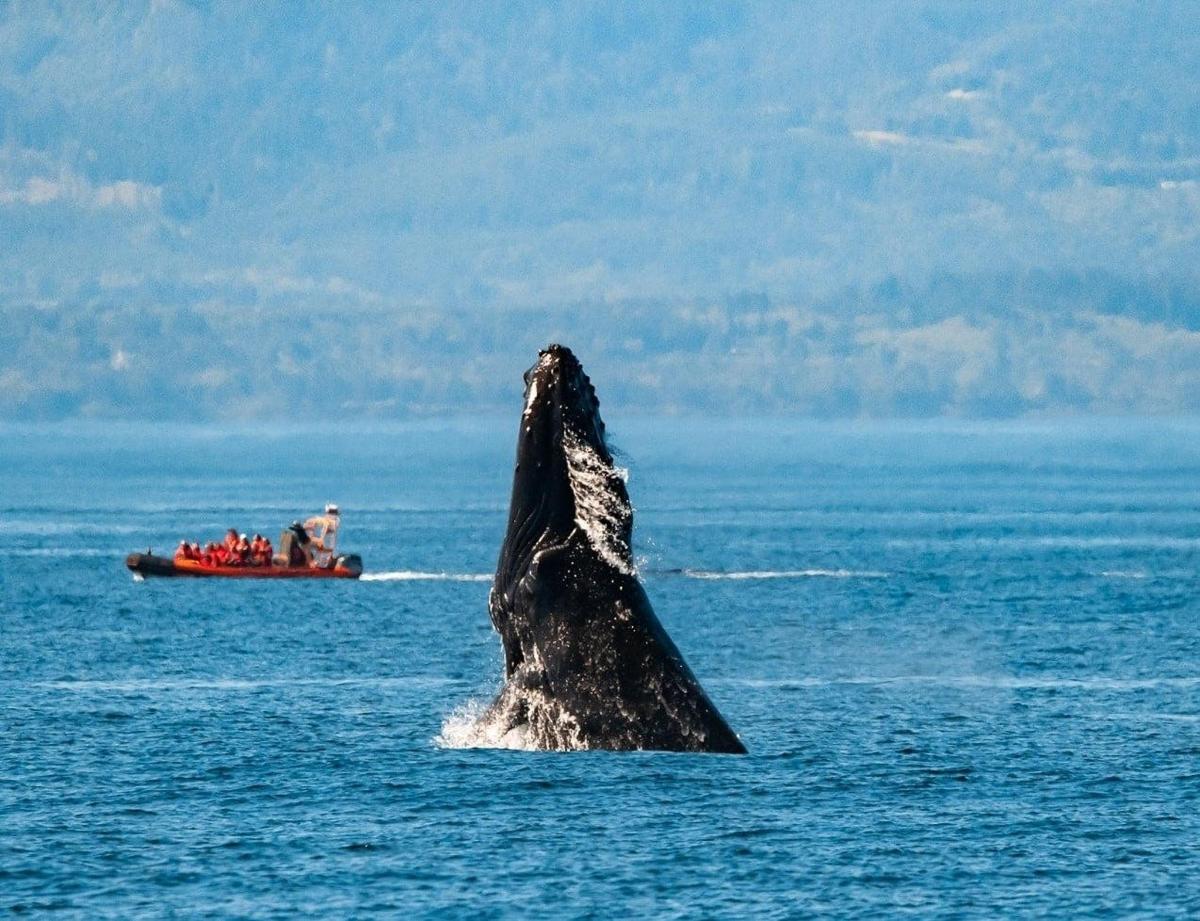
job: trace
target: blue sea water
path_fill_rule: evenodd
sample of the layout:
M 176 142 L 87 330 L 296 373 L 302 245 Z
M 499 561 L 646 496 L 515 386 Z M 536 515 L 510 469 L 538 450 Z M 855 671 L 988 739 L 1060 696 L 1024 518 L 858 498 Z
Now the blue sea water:
M 485 609 L 489 579 L 505 524 L 516 419 L 350 428 L 4 427 L 0 434 L 0 911 L 71 918 L 512 917 L 1179 917 L 1200 915 L 1200 602 L 1200 424 L 1191 421 L 984 424 L 732 422 L 608 418 L 635 504 L 636 555 L 655 611 L 750 752 L 746 757 L 597 752 L 562 754 L 455 747 L 455 728 L 498 687 L 502 658 Z M 217 536 L 228 526 L 271 533 L 329 499 L 344 508 L 344 548 L 363 554 L 369 579 L 327 584 L 133 580 L 121 562 L 128 551 Z

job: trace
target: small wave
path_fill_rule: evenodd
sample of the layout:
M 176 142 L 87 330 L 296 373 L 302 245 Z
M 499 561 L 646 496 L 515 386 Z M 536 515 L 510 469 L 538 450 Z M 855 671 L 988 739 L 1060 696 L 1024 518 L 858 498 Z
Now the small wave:
M 63 559 L 81 559 L 85 556 L 108 556 L 113 559 L 124 559 L 129 549 L 108 549 L 100 547 L 15 547 L 10 550 L 5 550 L 4 556 L 59 556 Z
M 490 582 L 493 578 L 493 574 L 461 573 L 408 571 L 390 571 L 388 572 L 365 573 L 360 577 L 360 581 L 441 581 L 464 582 Z
M 103 538 L 118 534 L 145 534 L 145 525 L 129 524 L 119 524 L 114 522 L 58 520 L 54 521 L 38 520 L 11 519 L 5 522 L 5 533 L 7 537 L 24 536 L 42 537 L 64 535 L 86 537 L 97 536 Z
M 1099 575 L 1104 578 L 1119 579 L 1142 580 L 1148 578 L 1148 573 L 1141 571 L 1121 571 L 1117 570 L 1109 571 L 1101 571 Z
M 1192 550 L 1200 548 L 1200 538 L 1154 535 L 1098 536 L 1048 535 L 1011 535 L 999 536 L 977 535 L 964 535 L 956 537 L 904 538 L 887 540 L 887 546 L 900 549 L 913 548 L 927 549 L 934 548 L 956 548 L 966 546 L 1007 548 L 1090 549 L 1122 548 L 1176 550 Z
M 1133 712 L 1108 712 L 1102 717 L 1115 721 L 1125 721 L 1144 722 L 1150 720 L 1184 723 L 1200 723 L 1200 715 L 1193 714 L 1135 711 Z
M 31 683 L 27 686 L 49 690 L 99 694 L 120 693 L 180 692 L 199 691 L 234 692 L 266 690 L 276 688 L 406 688 L 411 687 L 426 688 L 455 686 L 456 680 L 437 676 L 377 677 L 289 677 L 243 678 L 224 677 L 93 680 L 60 680 Z M 20 682 L 3 682 L 19 686 L 26 686 Z
M 708 580 L 753 580 L 819 578 L 848 579 L 854 578 L 871 579 L 888 578 L 888 573 L 880 571 L 836 569 L 824 569 L 741 571 L 710 571 L 685 569 L 680 573 L 689 578 Z
M 3 551 L 5 556 L 16 557 L 116 557 L 125 556 L 125 551 L 104 548 L 88 547 L 73 548 L 69 547 L 39 547 L 35 548 L 14 548 Z

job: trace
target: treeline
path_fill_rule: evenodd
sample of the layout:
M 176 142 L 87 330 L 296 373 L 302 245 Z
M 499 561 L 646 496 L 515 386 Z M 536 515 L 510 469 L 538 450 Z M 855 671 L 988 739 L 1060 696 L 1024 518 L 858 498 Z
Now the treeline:
M 657 301 L 580 304 L 549 310 L 412 309 L 405 306 L 333 309 L 314 302 L 267 306 L 211 300 L 182 304 L 126 293 L 120 301 L 100 292 L 75 305 L 14 303 L 0 309 L 0 417 L 8 419 L 110 418 L 189 419 L 397 417 L 511 410 L 520 401 L 522 371 L 549 341 L 564 341 L 580 353 L 606 404 L 649 413 L 784 413 L 817 416 L 1012 416 L 1033 413 L 1191 413 L 1200 408 L 1200 290 L 1186 282 L 1135 282 L 1095 274 L 976 278 L 940 277 L 918 286 L 894 280 L 804 303 L 777 304 L 753 293 L 679 305 Z

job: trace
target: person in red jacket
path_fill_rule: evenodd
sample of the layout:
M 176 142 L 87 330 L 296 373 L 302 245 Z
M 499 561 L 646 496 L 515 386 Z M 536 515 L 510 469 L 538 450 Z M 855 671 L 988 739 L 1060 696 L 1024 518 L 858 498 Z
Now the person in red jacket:
M 235 556 L 238 564 L 245 566 L 251 564 L 251 548 L 247 535 L 243 533 L 239 537 L 235 550 Z
M 261 534 L 255 534 L 251 545 L 251 549 L 253 564 L 260 567 L 269 566 L 271 562 L 271 553 L 269 543 Z

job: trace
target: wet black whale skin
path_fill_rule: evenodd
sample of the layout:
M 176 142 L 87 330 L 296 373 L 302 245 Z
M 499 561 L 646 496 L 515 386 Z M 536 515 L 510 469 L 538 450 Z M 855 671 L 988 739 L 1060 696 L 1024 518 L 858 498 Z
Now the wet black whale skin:
M 567 347 L 555 345 L 544 350 L 526 376 L 526 407 L 522 416 L 508 525 L 489 602 L 490 616 L 504 646 L 506 683 L 484 717 L 502 730 L 523 727 L 526 743 L 544 749 L 579 748 L 744 753 L 745 747 L 713 705 L 659 621 L 627 558 L 633 519 L 624 483 L 614 472 L 594 389 L 576 358 Z M 564 439 L 593 451 L 619 514 L 610 521 L 613 539 L 602 554 L 576 522 L 575 500 L 570 481 Z

